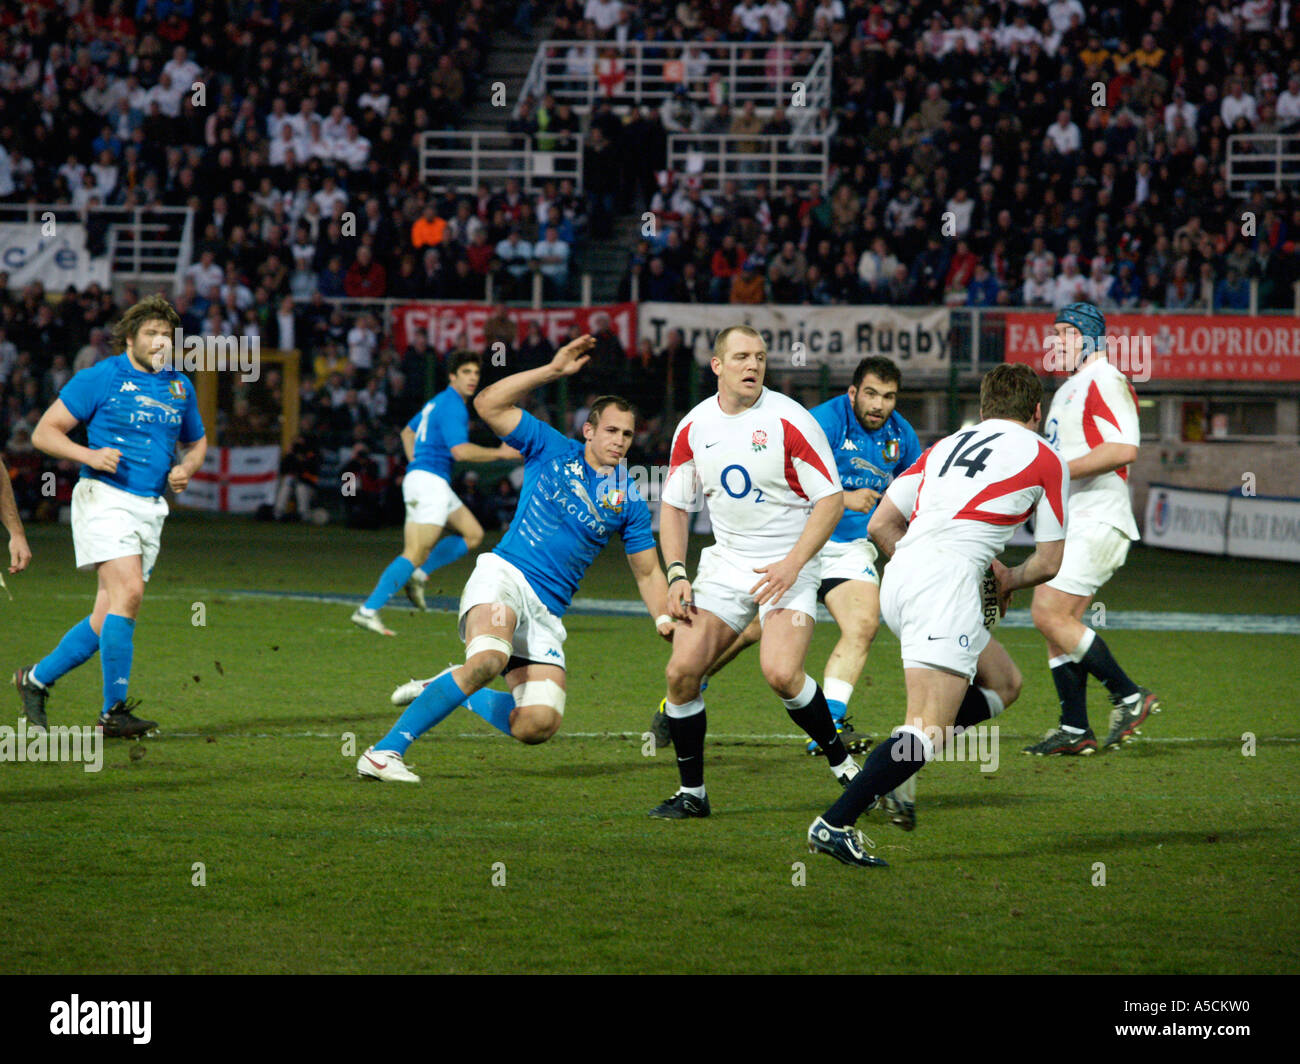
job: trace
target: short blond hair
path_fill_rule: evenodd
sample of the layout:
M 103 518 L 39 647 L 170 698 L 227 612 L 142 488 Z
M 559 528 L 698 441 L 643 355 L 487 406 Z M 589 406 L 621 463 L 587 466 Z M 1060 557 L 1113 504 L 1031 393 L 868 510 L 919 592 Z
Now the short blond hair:
M 721 331 L 715 339 L 713 357 L 724 362 L 723 354 L 726 348 L 727 339 L 734 333 L 739 333 L 758 339 L 762 345 L 766 354 L 766 345 L 760 333 L 755 329 L 747 325 L 734 325 Z

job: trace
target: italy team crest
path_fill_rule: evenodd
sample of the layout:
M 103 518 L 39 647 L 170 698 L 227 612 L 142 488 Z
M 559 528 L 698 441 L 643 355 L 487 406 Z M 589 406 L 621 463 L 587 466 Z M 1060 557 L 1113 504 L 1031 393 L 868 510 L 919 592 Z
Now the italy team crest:
M 612 489 L 605 492 L 599 499 L 600 506 L 616 514 L 622 514 L 626 500 L 626 492 L 618 489 Z
M 767 433 L 763 430 L 759 429 L 754 431 L 751 442 L 753 451 L 758 452 L 765 449 L 767 442 Z
M 900 454 L 900 442 L 896 439 L 890 439 L 885 444 L 882 450 L 882 456 L 885 462 L 895 463 L 899 460 Z
M 182 400 L 186 398 L 186 389 L 183 381 L 178 380 L 174 380 L 169 383 L 169 394 L 173 399 Z

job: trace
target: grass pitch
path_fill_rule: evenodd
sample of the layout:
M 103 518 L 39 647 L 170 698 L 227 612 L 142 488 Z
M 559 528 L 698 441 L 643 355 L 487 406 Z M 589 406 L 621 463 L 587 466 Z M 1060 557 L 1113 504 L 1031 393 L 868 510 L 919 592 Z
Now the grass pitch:
M 400 545 L 400 532 L 369 533 L 173 516 L 136 632 L 132 691 L 163 730 L 134 761 L 126 743 L 108 744 L 101 773 L 73 764 L 0 764 L 0 889 L 17 917 L 0 922 L 0 952 L 10 973 L 365 972 L 1294 972 L 1300 969 L 1297 667 L 1300 639 L 1293 635 L 1103 630 L 1118 659 L 1165 704 L 1138 742 L 1118 753 L 1048 762 L 1019 752 L 1055 721 L 1056 702 L 1040 638 L 1030 629 L 998 630 L 1027 677 L 1022 699 L 1001 718 L 998 771 L 957 763 L 934 763 L 920 776 L 919 830 L 906 835 L 873 814 L 860 823 L 893 867 L 858 871 L 806 853 L 804 831 L 839 790 L 821 759 L 808 758 L 752 657 L 742 657 L 710 687 L 706 775 L 715 815 L 705 822 L 663 823 L 645 813 L 677 785 L 670 750 L 647 757 L 640 737 L 660 696 L 667 649 L 645 618 L 568 615 L 569 699 L 563 731 L 542 747 L 522 747 L 460 710 L 411 749 L 421 786 L 366 784 L 355 779 L 354 758 L 397 718 L 387 696 L 396 683 L 461 659 L 452 614 L 385 611 L 397 639 L 380 639 L 347 623 L 351 605 L 237 595 L 240 590 L 365 594 Z M 1296 567 L 1137 550 L 1102 596 L 1106 609 L 1262 614 L 1300 614 Z M 35 568 L 11 581 L 17 601 L 0 600 L 0 640 L 7 670 L 36 661 L 90 606 L 94 577 L 74 572 L 67 528 L 32 528 Z M 851 706 L 858 726 L 880 736 L 900 720 L 904 703 L 897 641 L 883 627 Z M 60 681 L 48 707 L 52 724 L 90 724 L 100 704 L 98 658 Z M 597 561 L 581 591 L 585 598 L 634 598 L 634 585 L 617 544 Z M 429 591 L 456 596 L 473 563 L 468 558 L 436 574 Z M 809 667 L 818 678 L 837 633 L 825 624 L 815 634 Z M 1104 733 L 1107 705 L 1097 682 L 1090 684 L 1093 729 Z M 107 898 L 142 914 L 122 923 L 98 915 Z M 16 722 L 18 702 L 11 690 L 0 723 Z

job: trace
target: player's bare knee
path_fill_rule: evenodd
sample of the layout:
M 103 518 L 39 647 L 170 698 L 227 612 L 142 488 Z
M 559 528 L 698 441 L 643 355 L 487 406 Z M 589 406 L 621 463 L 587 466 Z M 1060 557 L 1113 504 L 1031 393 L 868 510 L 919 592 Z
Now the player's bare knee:
M 466 659 L 467 679 L 476 690 L 489 684 L 504 671 L 508 662 L 508 656 L 500 651 L 490 650 L 481 650 Z
M 1008 707 L 1018 699 L 1021 693 L 1023 681 L 1023 677 L 1019 669 L 1013 664 L 1010 672 L 998 687 L 997 693 L 1004 703 L 1004 707 Z
M 704 671 L 695 663 L 683 661 L 676 658 L 670 658 L 665 670 L 666 683 L 670 690 L 681 691 L 693 688 L 697 691 Z
M 554 708 L 543 705 L 527 705 L 518 707 L 511 713 L 510 720 L 511 733 L 514 738 L 528 745 L 535 745 L 543 743 L 553 736 L 559 729 L 562 717 Z
M 484 533 L 480 530 L 464 533 L 462 537 L 468 550 L 472 551 L 477 549 L 483 541 Z
M 871 618 L 862 618 L 851 623 L 844 634 L 850 637 L 857 646 L 869 647 L 874 640 L 879 628 L 878 620 Z
M 784 698 L 792 698 L 799 694 L 804 685 L 805 672 L 802 668 L 792 669 L 786 667 L 764 666 L 763 671 L 764 678 L 772 689 L 780 696 Z
M 1035 600 L 1031 605 L 1031 618 L 1037 630 L 1046 637 L 1050 638 L 1058 628 L 1063 618 L 1059 611 L 1040 600 Z
M 119 586 L 110 597 L 111 603 L 110 612 L 134 618 L 137 614 L 142 602 L 144 590 L 143 581 L 132 581 Z

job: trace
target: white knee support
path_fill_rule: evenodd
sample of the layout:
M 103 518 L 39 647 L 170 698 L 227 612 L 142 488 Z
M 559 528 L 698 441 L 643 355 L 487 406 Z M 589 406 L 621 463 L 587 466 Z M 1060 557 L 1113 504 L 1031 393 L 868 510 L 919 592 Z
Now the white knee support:
M 501 638 L 490 635 L 479 635 L 470 640 L 466 647 L 466 658 L 467 662 L 477 654 L 485 652 L 498 652 L 504 654 L 508 659 L 513 651 L 511 643 Z
M 548 680 L 528 681 L 514 687 L 512 693 L 517 708 L 529 705 L 541 705 L 550 707 L 563 717 L 565 704 L 566 692 L 556 681 Z

